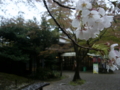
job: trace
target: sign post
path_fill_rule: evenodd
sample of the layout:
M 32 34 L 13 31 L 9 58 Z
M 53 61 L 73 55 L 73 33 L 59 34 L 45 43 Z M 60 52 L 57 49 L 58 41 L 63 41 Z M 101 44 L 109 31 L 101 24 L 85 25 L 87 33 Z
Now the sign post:
M 97 73 L 98 75 L 98 63 L 93 63 L 93 73 Z

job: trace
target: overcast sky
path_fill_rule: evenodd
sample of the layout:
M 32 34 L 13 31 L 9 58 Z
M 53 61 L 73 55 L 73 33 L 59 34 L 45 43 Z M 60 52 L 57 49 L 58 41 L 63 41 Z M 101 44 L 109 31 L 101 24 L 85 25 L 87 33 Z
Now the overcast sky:
M 39 22 L 41 18 L 41 15 L 46 11 L 46 7 L 45 9 L 43 2 L 35 2 L 35 0 L 4 0 L 0 0 L 0 16 L 3 16 L 7 18 L 16 17 L 18 16 L 20 11 L 25 13 L 21 14 L 23 15 L 25 19 L 33 19 L 33 17 L 36 17 Z M 32 5 L 35 6 L 37 7 L 35 8 L 33 8 Z M 115 0 L 110 0 L 113 1 L 117 1 Z M 74 0 L 77 1 L 79 0 Z M 27 2 L 29 1 L 29 3 Z M 36 5 L 33 5 L 34 4 Z
M 31 0 L 33 2 L 26 3 L 28 1 L 26 0 L 1 0 L 0 5 L 0 16 L 3 16 L 7 18 L 16 17 L 18 16 L 20 11 L 24 13 L 20 13 L 24 16 L 25 19 L 33 19 L 33 17 L 36 17 L 38 21 L 40 21 L 41 16 L 46 10 L 44 7 L 43 3 L 37 2 L 36 2 L 33 0 Z M 34 6 L 33 3 L 31 3 L 34 2 L 34 3 L 36 7 L 37 8 L 33 8 L 32 5 Z M 29 4 L 31 5 L 28 5 Z

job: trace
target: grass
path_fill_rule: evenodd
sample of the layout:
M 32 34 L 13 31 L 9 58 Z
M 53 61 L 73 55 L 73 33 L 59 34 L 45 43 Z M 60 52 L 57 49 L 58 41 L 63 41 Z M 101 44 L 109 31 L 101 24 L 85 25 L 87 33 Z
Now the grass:
M 23 84 L 26 85 L 32 82 L 32 80 L 19 76 L 11 74 L 4 73 L 0 72 L 0 90 L 11 90 L 12 88 L 17 88 L 23 85 Z M 15 89 L 15 90 L 16 90 L 17 89 Z
M 75 81 L 71 81 L 69 84 L 74 86 L 79 85 L 81 85 L 85 83 L 85 80 L 79 80 Z

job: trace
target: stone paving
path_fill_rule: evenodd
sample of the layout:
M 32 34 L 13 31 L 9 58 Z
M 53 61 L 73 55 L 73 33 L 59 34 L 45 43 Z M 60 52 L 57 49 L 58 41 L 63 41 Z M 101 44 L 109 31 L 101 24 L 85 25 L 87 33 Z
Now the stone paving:
M 74 86 L 69 84 L 70 81 L 72 81 L 74 73 L 75 72 L 64 72 L 64 74 L 69 76 L 69 78 L 66 78 L 62 80 L 54 82 L 50 82 L 50 85 L 43 88 L 43 90 L 120 90 L 120 70 L 117 71 L 116 70 L 114 74 L 94 74 L 91 72 L 81 72 L 81 74 L 80 74 L 82 79 L 87 81 L 85 83 L 85 84 Z

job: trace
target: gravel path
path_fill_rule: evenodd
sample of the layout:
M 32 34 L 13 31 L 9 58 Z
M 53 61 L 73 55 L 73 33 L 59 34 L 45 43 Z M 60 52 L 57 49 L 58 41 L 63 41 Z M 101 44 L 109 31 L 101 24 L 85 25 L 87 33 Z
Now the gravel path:
M 114 74 L 94 74 L 91 72 L 81 72 L 81 74 L 80 74 L 82 79 L 87 81 L 84 83 L 86 84 L 74 86 L 70 85 L 69 84 L 70 81 L 72 81 L 74 73 L 75 72 L 64 72 L 64 74 L 69 76 L 70 77 L 59 81 L 53 82 L 51 82 L 49 86 L 44 87 L 43 90 L 120 90 L 120 70 L 117 71 L 116 70 Z

